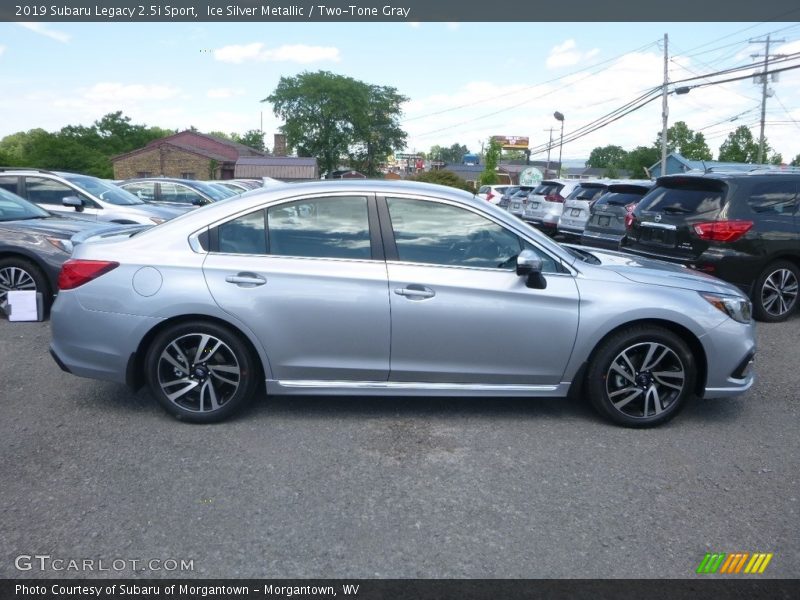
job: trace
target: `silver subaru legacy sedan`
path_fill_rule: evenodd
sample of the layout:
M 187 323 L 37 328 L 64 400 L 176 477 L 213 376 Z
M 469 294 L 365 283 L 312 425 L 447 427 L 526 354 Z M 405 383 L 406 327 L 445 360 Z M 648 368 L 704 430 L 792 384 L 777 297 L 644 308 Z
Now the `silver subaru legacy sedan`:
M 135 236 L 80 244 L 60 274 L 58 295 L 52 311 L 52 355 L 62 369 L 75 375 L 140 386 L 146 383 L 163 407 L 175 417 L 194 422 L 216 422 L 243 408 L 265 384 L 266 394 L 565 397 L 571 392 L 586 395 L 601 414 L 625 426 L 652 426 L 671 419 L 690 397 L 716 398 L 741 394 L 753 385 L 754 329 L 749 300 L 731 285 L 680 266 L 615 253 L 562 246 L 497 207 L 459 190 L 420 183 L 341 180 L 269 187 L 198 209 Z

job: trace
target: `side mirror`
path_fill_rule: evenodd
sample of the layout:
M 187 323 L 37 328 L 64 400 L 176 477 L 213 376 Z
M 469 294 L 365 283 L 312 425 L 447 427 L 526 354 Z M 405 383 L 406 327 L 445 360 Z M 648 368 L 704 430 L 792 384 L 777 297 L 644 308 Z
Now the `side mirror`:
M 83 201 L 78 196 L 72 195 L 74 196 L 67 196 L 62 199 L 62 205 L 66 207 L 72 207 L 79 212 L 83 211 L 84 205 Z
M 526 276 L 526 286 L 533 289 L 545 289 L 547 285 L 546 280 L 542 274 L 543 263 L 541 258 L 534 252 L 526 249 L 521 251 L 517 258 L 516 272 L 517 276 Z

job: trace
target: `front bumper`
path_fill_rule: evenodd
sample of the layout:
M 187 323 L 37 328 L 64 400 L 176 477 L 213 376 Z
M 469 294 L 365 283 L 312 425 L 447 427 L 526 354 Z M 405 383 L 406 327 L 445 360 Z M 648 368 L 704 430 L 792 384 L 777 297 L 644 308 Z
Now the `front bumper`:
M 751 388 L 756 379 L 753 369 L 756 350 L 754 322 L 743 324 L 727 318 L 721 325 L 711 330 L 702 338 L 707 364 L 706 383 L 702 394 L 703 398 L 720 398 L 741 395 Z

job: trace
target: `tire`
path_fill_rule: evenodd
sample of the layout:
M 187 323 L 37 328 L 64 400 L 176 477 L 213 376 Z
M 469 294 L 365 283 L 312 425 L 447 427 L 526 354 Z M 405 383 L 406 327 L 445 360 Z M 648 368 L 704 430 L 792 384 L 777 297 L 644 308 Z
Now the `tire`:
M 591 403 L 600 414 L 623 426 L 640 428 L 656 426 L 668 421 L 678 413 L 693 392 L 697 375 L 694 357 L 686 343 L 678 336 L 670 331 L 654 325 L 640 325 L 627 328 L 610 336 L 599 345 L 590 361 L 586 376 L 585 389 Z
M 151 343 L 145 358 L 145 376 L 152 393 L 165 410 L 180 420 L 196 423 L 210 423 L 222 421 L 245 407 L 253 398 L 257 387 L 260 370 L 251 351 L 238 335 L 226 328 L 210 322 L 196 321 L 173 325 L 158 334 Z
M 46 315 L 52 302 L 52 294 L 48 280 L 40 268 L 30 261 L 23 258 L 9 257 L 0 260 L 0 308 L 5 309 L 7 305 L 7 291 L 33 291 L 42 293 L 44 310 Z
M 788 261 L 780 260 L 769 265 L 759 276 L 753 289 L 752 297 L 755 317 L 760 321 L 771 322 L 778 322 L 786 320 L 796 309 L 798 304 L 798 282 L 800 282 L 800 269 L 794 264 Z

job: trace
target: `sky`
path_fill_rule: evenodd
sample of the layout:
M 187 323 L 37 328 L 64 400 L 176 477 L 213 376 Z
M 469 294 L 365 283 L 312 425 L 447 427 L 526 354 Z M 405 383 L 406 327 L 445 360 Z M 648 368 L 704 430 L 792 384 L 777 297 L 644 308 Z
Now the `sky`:
M 663 82 L 663 35 L 669 34 L 669 79 L 677 81 L 763 60 L 764 45 L 749 41 L 770 36 L 784 41 L 771 45 L 770 54 L 800 53 L 800 22 L 730 23 L 423 23 L 0 23 L 0 136 L 39 127 L 53 132 L 66 125 L 88 124 L 118 109 L 137 123 L 168 128 L 242 133 L 263 127 L 268 148 L 281 123 L 263 99 L 273 92 L 280 79 L 308 71 L 327 70 L 372 84 L 392 86 L 409 99 L 404 105 L 401 125 L 408 134 L 408 152 L 427 151 L 434 145 L 464 144 L 474 152 L 492 135 L 528 136 L 536 158 L 545 158 L 552 127 L 554 139 L 553 158 L 557 158 L 560 122 L 553 117 L 554 110 L 564 114 L 564 137 L 630 102 Z M 761 88 L 751 79 L 697 88 L 685 95 L 669 95 L 669 124 L 682 120 L 704 134 L 715 157 L 728 133 L 743 124 L 759 135 Z M 594 147 L 615 144 L 627 149 L 654 143 L 661 128 L 661 99 L 657 100 L 599 130 L 563 145 L 564 160 L 586 158 Z M 800 71 L 781 72 L 766 106 L 766 135 L 769 145 L 788 162 L 800 153 Z

